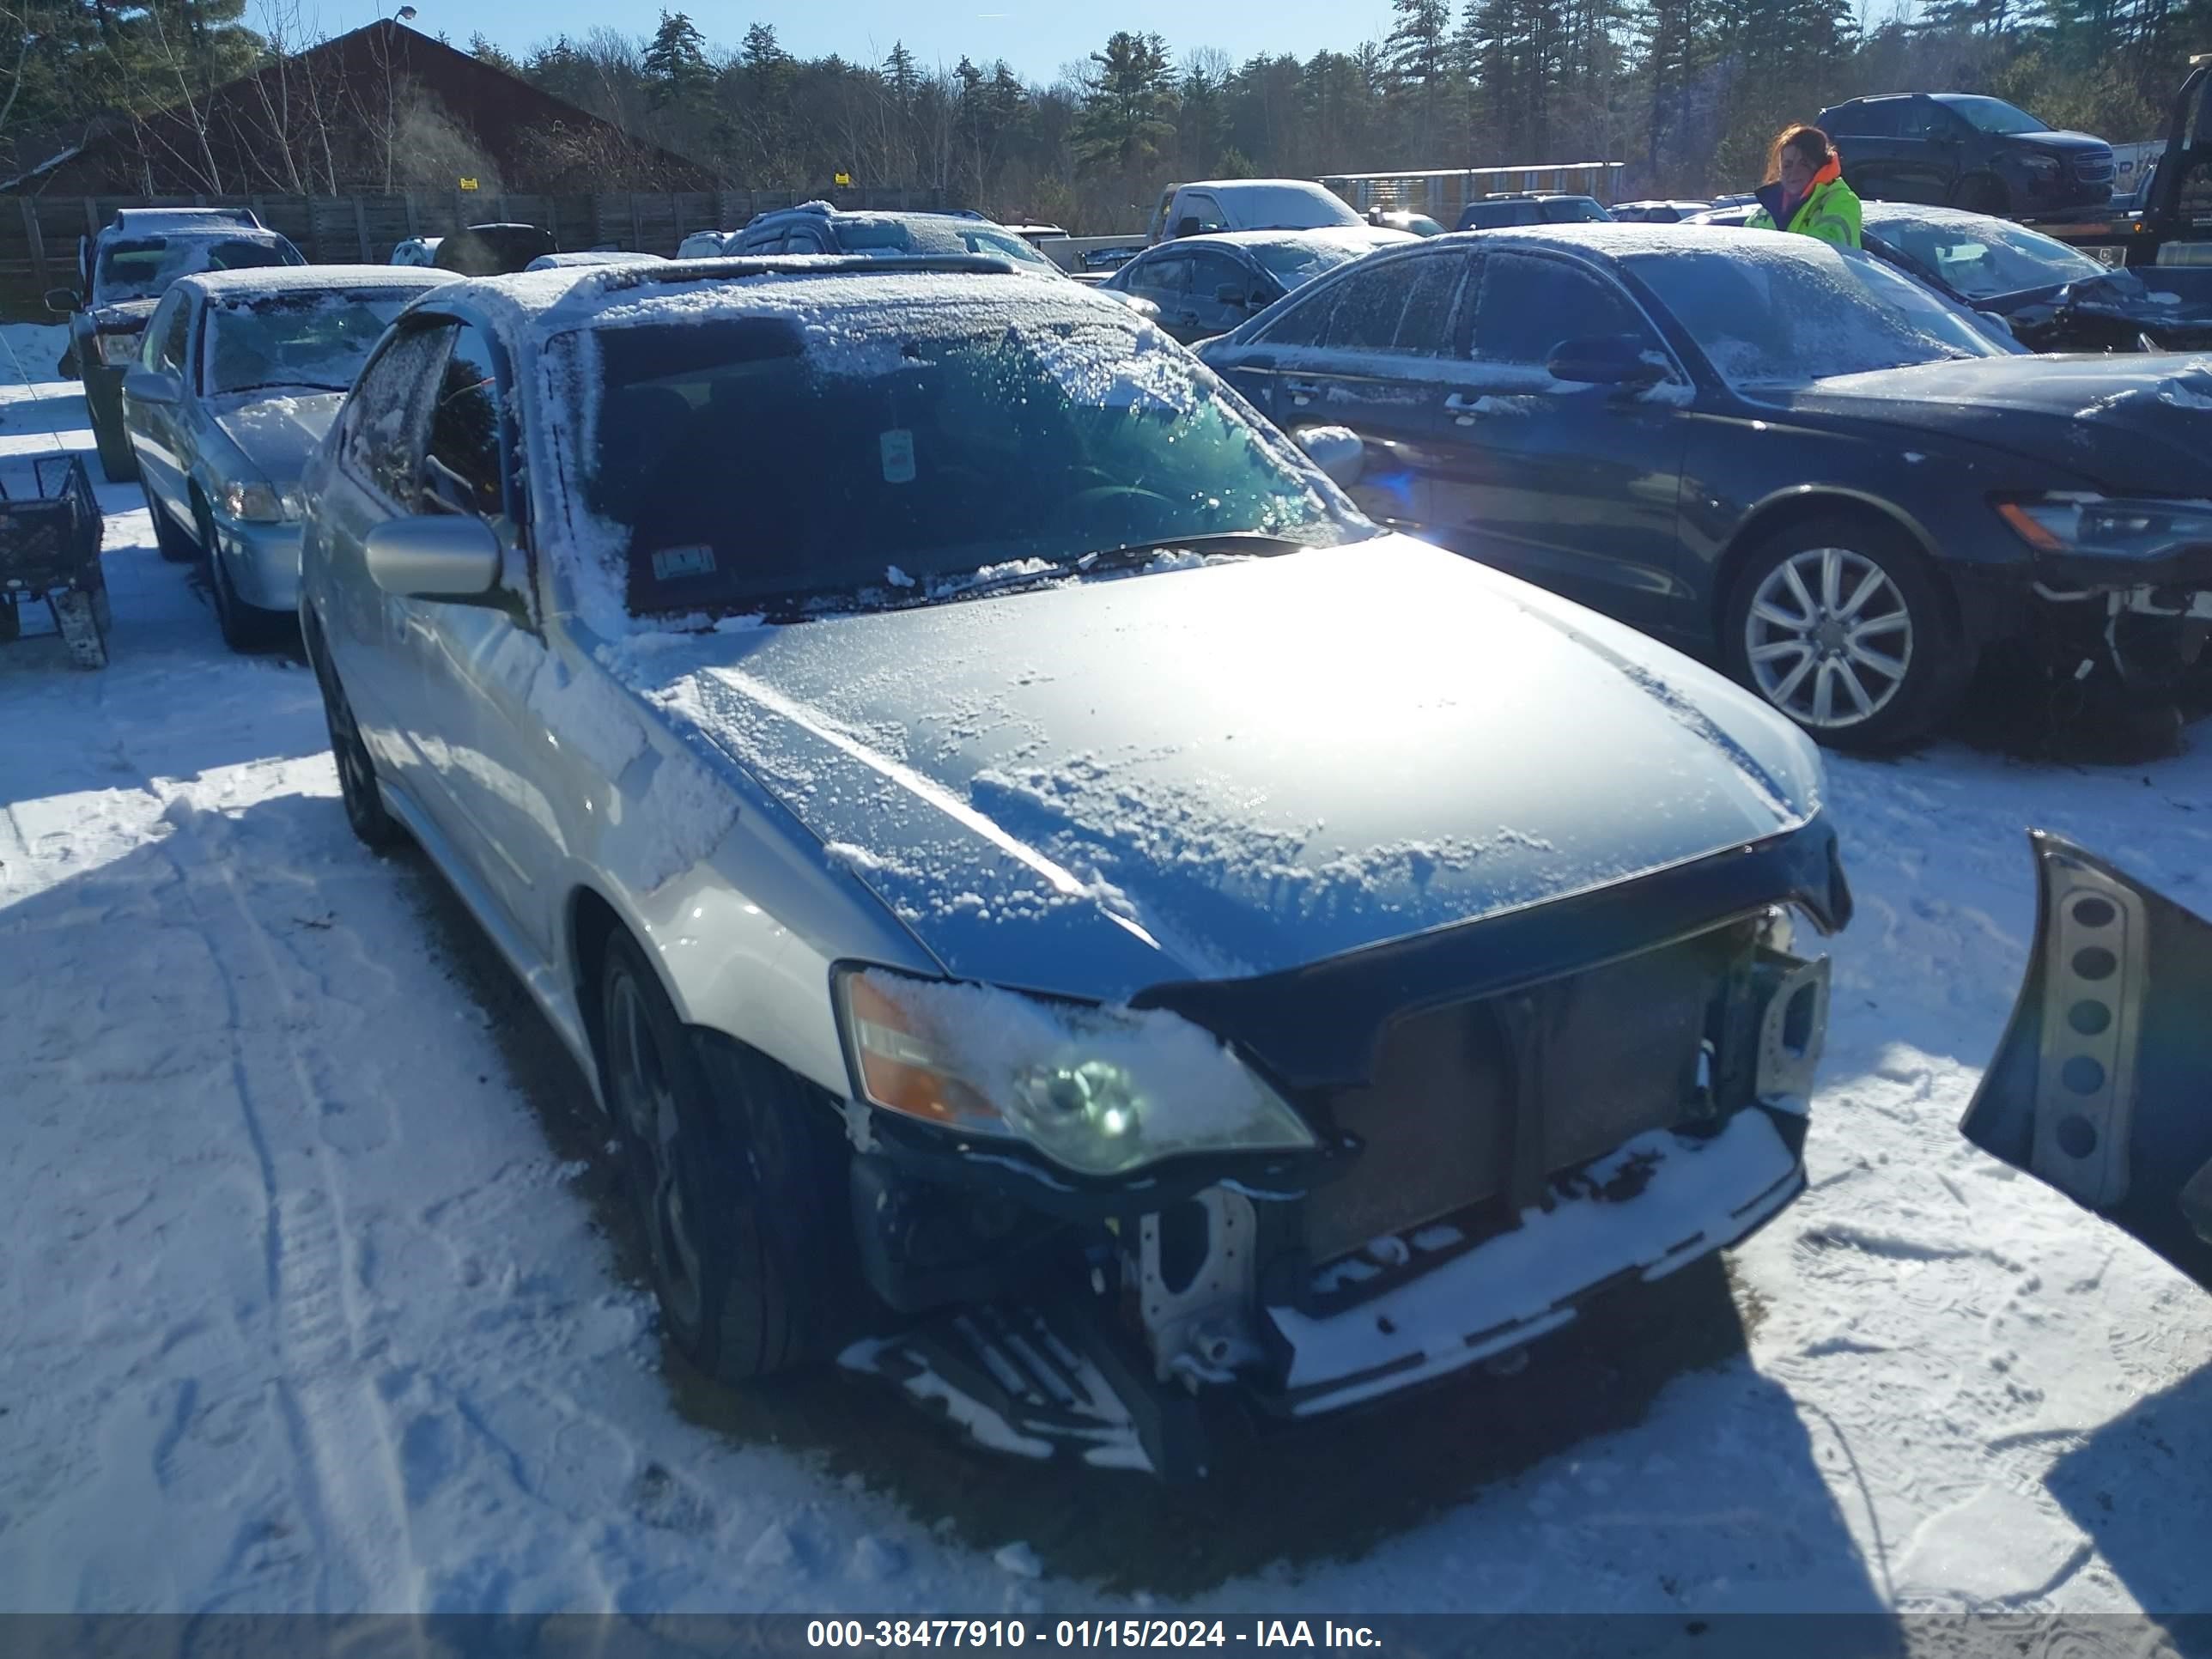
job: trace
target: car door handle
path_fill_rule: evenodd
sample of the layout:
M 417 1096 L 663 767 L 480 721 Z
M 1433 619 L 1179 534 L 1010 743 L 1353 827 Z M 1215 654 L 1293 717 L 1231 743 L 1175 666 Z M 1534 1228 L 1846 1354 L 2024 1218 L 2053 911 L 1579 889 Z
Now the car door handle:
M 1468 425 L 1490 412 L 1486 405 L 1488 399 L 1480 394 L 1471 396 L 1466 393 L 1455 392 L 1448 396 L 1444 402 L 1444 408 L 1455 416 L 1457 425 Z
M 1321 387 L 1317 383 L 1294 379 L 1285 380 L 1285 388 L 1295 404 L 1300 406 L 1310 404 L 1321 395 Z

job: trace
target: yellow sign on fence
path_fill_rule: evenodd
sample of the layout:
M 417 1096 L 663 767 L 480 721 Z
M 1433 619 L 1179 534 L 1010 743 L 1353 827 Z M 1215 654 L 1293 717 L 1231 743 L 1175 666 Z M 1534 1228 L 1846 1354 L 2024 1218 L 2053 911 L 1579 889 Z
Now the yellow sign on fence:
M 479 188 L 479 182 L 476 177 L 460 177 L 458 181 L 458 187 L 464 191 L 477 191 Z
M 852 178 L 848 172 L 838 172 L 834 176 L 834 185 L 842 187 L 849 187 L 852 183 Z

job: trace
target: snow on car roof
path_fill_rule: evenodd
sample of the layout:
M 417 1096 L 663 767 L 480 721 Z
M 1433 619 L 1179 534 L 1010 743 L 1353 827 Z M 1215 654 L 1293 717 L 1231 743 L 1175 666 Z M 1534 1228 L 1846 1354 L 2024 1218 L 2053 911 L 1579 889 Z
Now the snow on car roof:
M 1904 203 L 1869 201 L 1863 204 L 1863 223 L 1911 222 L 1965 228 L 2002 225 L 2005 229 L 2019 229 L 2020 226 L 1982 214 L 1949 207 Z
M 1808 236 L 1747 236 L 1739 228 L 1689 224 L 1649 224 L 1619 222 L 1523 227 L 1455 234 L 1458 238 L 1493 246 L 1510 242 L 1556 246 L 1622 259 L 1699 251 L 1733 258 L 1766 258 L 1813 264 L 1843 257 L 1832 246 Z
M 358 289 L 384 287 L 419 290 L 459 279 L 456 274 L 428 267 L 383 264 L 264 266 L 201 273 L 178 279 L 180 284 L 190 283 L 214 298 L 230 299 L 265 297 L 271 295 Z
M 452 298 L 471 305 L 510 328 L 547 337 L 593 322 L 619 325 L 649 321 L 696 321 L 767 313 L 796 313 L 843 307 L 975 301 L 1003 321 L 1026 309 L 1039 318 L 1100 310 L 1129 321 L 1130 309 L 1074 283 L 1040 283 L 1010 269 L 1010 261 L 965 254 L 908 260 L 896 257 L 778 255 L 767 258 L 560 268 L 469 280 Z
M 1370 248 L 1419 241 L 1422 238 L 1389 227 L 1364 224 L 1306 228 L 1216 232 L 1181 238 L 1160 246 L 1181 247 L 1202 244 L 1225 244 L 1237 246 L 1280 246 Z

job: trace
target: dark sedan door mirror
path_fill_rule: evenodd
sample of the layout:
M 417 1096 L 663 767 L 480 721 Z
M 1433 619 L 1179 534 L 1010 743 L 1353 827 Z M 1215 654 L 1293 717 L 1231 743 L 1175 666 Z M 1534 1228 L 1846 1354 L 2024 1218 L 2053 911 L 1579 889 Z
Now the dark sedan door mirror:
M 1364 473 L 1366 459 L 1364 441 L 1349 428 L 1340 427 L 1310 427 L 1299 429 L 1294 434 L 1295 441 L 1318 468 L 1340 488 L 1349 489 L 1358 483 Z
M 135 368 L 127 372 L 123 386 L 124 396 L 131 403 L 147 406 L 169 406 L 178 403 L 181 397 L 181 386 L 178 376 L 168 371 Z
M 1251 298 L 1244 286 L 1232 283 L 1224 283 L 1217 288 L 1214 296 L 1216 302 L 1221 305 L 1238 308 L 1249 308 Z
M 55 288 L 46 291 L 44 296 L 45 306 L 50 311 L 66 314 L 75 312 L 80 307 L 80 299 L 76 291 L 67 288 Z
M 1198 235 L 1201 233 L 1203 227 L 1200 220 L 1194 216 L 1185 216 L 1176 222 L 1172 240 Z
M 474 516 L 435 514 L 397 519 L 374 527 L 365 539 L 366 564 L 371 578 L 383 592 L 401 598 L 463 601 L 481 599 L 490 592 L 501 574 L 501 548 L 490 526 Z
M 1644 360 L 1643 343 L 1633 334 L 1571 338 L 1556 346 L 1546 367 L 1554 380 L 1579 384 L 1620 386 L 1650 386 L 1664 378 L 1664 368 Z

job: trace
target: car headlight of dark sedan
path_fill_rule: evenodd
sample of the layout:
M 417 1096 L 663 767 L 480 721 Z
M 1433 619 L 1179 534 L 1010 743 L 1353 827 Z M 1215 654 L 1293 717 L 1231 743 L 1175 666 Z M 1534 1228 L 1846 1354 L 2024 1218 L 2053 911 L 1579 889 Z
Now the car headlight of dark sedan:
M 2153 500 L 2071 495 L 2003 501 L 1997 509 L 2013 530 L 2038 552 L 2106 554 L 2115 557 L 2148 559 L 2212 543 L 2212 501 Z
M 1118 1177 L 1170 1157 L 1194 1153 L 1295 1152 L 1316 1146 L 1315 1135 L 1280 1096 L 1209 1032 L 1168 1011 L 1115 1008 L 1043 999 L 981 984 L 925 979 L 877 968 L 840 970 L 835 982 L 836 1008 L 857 1091 L 871 1105 L 966 1135 L 1022 1141 L 1069 1172 L 1092 1177 Z
M 130 365 L 137 360 L 143 344 L 143 331 L 103 331 L 97 336 L 100 361 L 109 366 Z

